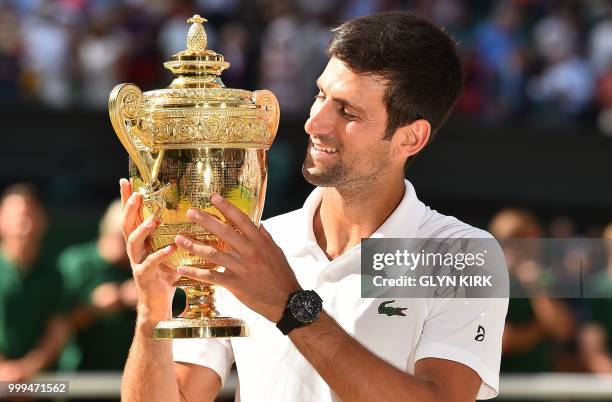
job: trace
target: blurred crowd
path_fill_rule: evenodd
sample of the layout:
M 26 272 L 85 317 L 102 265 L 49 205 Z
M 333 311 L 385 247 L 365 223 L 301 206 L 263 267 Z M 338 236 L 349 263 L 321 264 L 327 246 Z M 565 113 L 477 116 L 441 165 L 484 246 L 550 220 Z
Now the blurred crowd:
M 109 206 L 100 222 L 98 237 L 59 251 L 46 249 L 47 212 L 34 186 L 22 183 L 9 186 L 0 198 L 0 380 L 24 380 L 43 370 L 82 371 L 122 371 L 133 336 L 137 298 L 121 230 L 121 204 L 116 200 Z M 502 243 L 511 279 L 511 296 L 503 341 L 502 372 L 546 372 L 550 371 L 612 373 L 612 222 L 599 233 L 591 232 L 587 236 L 599 235 L 599 239 L 582 237 L 574 231 L 572 220 L 565 217 L 555 218 L 547 230 L 529 210 L 507 207 L 493 216 L 488 229 Z M 556 238 L 569 245 L 557 259 L 562 268 L 555 271 L 550 258 L 541 258 L 547 252 L 537 242 L 544 237 Z M 559 284 L 583 286 L 584 281 L 587 290 L 585 294 L 559 290 Z M 184 307 L 184 295 L 178 290 L 174 302 L 174 314 Z
M 586 233 L 576 233 L 572 220 L 567 217 L 555 217 L 546 228 L 532 211 L 520 208 L 504 208 L 492 217 L 488 228 L 490 232 L 500 243 L 504 252 L 510 277 L 510 299 L 503 340 L 502 372 L 521 372 L 525 373 L 560 371 L 573 372 L 612 373 L 612 222 L 602 228 L 592 228 Z
M 227 86 L 250 89 L 268 88 L 277 94 L 284 116 L 304 116 L 314 93 L 314 80 L 326 62 L 324 49 L 330 36 L 328 29 L 349 18 L 381 10 L 404 9 L 429 18 L 457 38 L 466 70 L 466 87 L 456 112 L 495 122 L 520 117 L 553 124 L 597 122 L 603 133 L 612 135 L 612 3 L 608 0 L 494 0 L 194 0 L 190 1 L 94 0 L 0 0 L 0 102 L 41 102 L 52 107 L 76 106 L 104 109 L 113 85 L 122 82 L 133 82 L 147 90 L 168 85 L 169 76 L 162 67 L 162 62 L 185 47 L 186 19 L 197 12 L 208 19 L 209 47 L 224 55 L 233 66 L 222 75 Z
M 0 199 L 0 381 L 17 381 L 30 378 L 41 370 L 84 371 L 120 371 L 125 362 L 135 326 L 137 296 L 130 268 L 121 227 L 121 203 L 117 200 L 110 204 L 100 222 L 98 237 L 59 251 L 46 248 L 49 239 L 45 237 L 48 226 L 48 215 L 35 187 L 26 183 L 18 183 L 7 187 Z M 177 291 L 174 313 L 180 312 L 185 296 Z

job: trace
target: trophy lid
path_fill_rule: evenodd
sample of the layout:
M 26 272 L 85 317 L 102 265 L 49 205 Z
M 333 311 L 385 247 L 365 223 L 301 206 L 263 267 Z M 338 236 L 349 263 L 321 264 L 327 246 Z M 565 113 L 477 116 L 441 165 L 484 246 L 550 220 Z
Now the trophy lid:
M 165 149 L 188 149 L 196 147 L 247 148 L 269 148 L 277 132 L 280 114 L 278 102 L 273 93 L 267 90 L 250 91 L 241 89 L 226 88 L 221 79 L 220 74 L 230 66 L 223 56 L 207 48 L 207 38 L 203 23 L 208 21 L 196 14 L 186 22 L 191 23 L 186 40 L 187 49 L 176 54 L 163 65 L 176 76 L 167 88 L 143 92 L 133 84 L 119 84 L 113 90 L 109 99 L 109 112 L 116 132 L 132 157 L 139 165 L 142 172 L 146 163 L 138 154 L 142 151 L 157 151 Z
M 223 70 L 229 68 L 230 64 L 225 60 L 223 55 L 219 54 L 214 51 L 206 48 L 208 43 L 206 32 L 202 24 L 208 20 L 197 14 L 187 20 L 187 22 L 192 24 L 188 32 L 186 41 L 187 49 L 180 52 L 172 56 L 171 60 L 164 63 L 164 66 L 177 76 L 169 87 L 173 88 L 224 87 L 221 81 L 214 78 L 219 77 Z

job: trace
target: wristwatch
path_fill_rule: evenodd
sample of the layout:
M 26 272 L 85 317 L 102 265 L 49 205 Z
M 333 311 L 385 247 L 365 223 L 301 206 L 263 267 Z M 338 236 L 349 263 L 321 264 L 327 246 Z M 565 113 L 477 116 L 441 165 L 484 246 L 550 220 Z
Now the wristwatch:
M 322 300 L 318 294 L 313 290 L 302 290 L 290 294 L 283 315 L 276 325 L 279 330 L 286 336 L 294 329 L 305 326 L 315 321 L 319 316 L 322 310 Z

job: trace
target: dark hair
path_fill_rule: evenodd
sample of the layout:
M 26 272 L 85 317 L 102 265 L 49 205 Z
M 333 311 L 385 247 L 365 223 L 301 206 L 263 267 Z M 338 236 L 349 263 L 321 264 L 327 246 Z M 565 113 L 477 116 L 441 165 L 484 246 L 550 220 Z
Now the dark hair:
M 440 128 L 452 110 L 462 89 L 463 81 L 463 72 L 453 41 L 447 34 L 427 20 L 408 13 L 395 11 L 373 14 L 351 20 L 332 30 L 333 36 L 327 48 L 328 55 L 336 57 L 355 73 L 370 74 L 380 77 L 386 82 L 387 88 L 383 97 L 388 117 L 385 139 L 390 138 L 397 129 L 419 119 L 429 120 L 433 134 Z

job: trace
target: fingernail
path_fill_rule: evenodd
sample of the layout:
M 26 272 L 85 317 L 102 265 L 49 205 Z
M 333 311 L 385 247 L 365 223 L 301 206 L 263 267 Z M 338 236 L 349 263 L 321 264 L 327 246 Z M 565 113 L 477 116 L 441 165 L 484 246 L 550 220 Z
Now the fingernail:
M 164 249 L 164 253 L 168 254 L 172 252 L 174 249 L 174 245 L 171 244 L 171 245 L 166 246 Z
M 189 209 L 187 212 L 187 216 L 192 219 L 194 219 L 198 217 L 199 216 L 199 212 L 197 210 L 193 209 Z
M 155 217 L 152 215 L 146 219 L 146 225 L 149 227 L 154 227 L 156 224 Z
M 177 268 L 177 272 L 181 274 L 184 274 L 189 272 L 188 268 L 186 267 L 180 266 Z
M 135 204 L 137 201 L 137 193 L 132 193 L 129 198 L 128 203 L 131 204 Z
M 211 202 L 216 203 L 218 203 L 222 201 L 223 199 L 223 197 L 218 194 L 214 194 L 212 195 L 211 196 Z
M 124 184 L 128 184 L 128 183 L 127 179 L 123 178 L 122 177 L 119 181 L 120 186 L 123 186 Z

